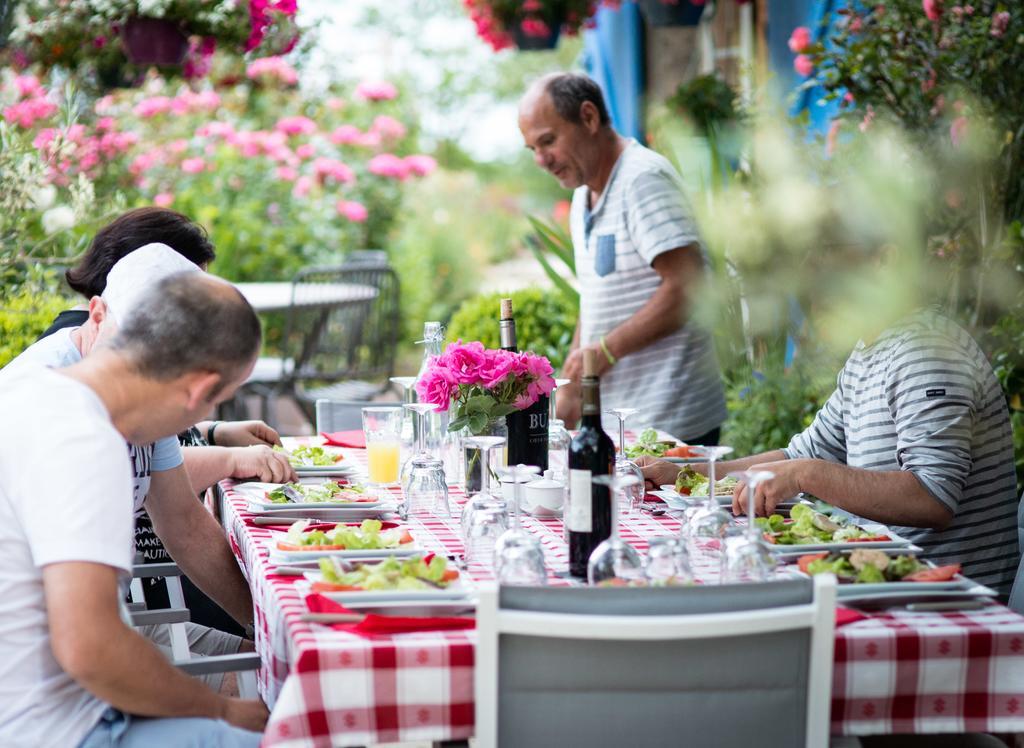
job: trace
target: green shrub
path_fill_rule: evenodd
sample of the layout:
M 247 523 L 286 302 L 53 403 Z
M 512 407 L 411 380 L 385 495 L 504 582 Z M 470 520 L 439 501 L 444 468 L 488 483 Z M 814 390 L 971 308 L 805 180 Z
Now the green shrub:
M 40 334 L 48 327 L 58 313 L 72 305 L 68 299 L 56 294 L 22 288 L 4 295 L 0 300 L 0 366 L 4 366 L 35 341 Z
M 499 344 L 499 325 L 500 299 L 508 297 L 512 299 L 517 331 L 517 340 L 519 347 L 547 357 L 556 369 L 560 368 L 568 351 L 575 327 L 577 311 L 561 294 L 548 290 L 530 288 L 508 293 L 499 292 L 475 296 L 464 302 L 451 318 L 447 334 L 448 340 L 479 341 L 489 348 L 497 348 Z

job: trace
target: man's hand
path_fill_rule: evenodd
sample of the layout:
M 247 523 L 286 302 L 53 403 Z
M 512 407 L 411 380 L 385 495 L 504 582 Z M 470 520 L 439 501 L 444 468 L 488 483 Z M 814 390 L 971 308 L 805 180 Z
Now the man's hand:
M 214 434 L 217 446 L 234 447 L 243 447 L 253 445 L 263 445 L 272 446 L 282 444 L 278 432 L 261 420 L 249 420 L 247 421 L 228 421 L 219 423 Z
M 268 709 L 262 701 L 258 699 L 251 700 L 235 698 L 226 698 L 221 719 L 236 727 L 255 732 L 263 733 L 269 716 Z
M 788 459 L 754 465 L 748 469 L 755 470 L 763 470 L 773 473 L 774 477 L 759 484 L 756 490 L 754 502 L 755 514 L 759 516 L 769 516 L 778 504 L 792 499 L 803 490 L 801 484 L 805 471 L 814 460 L 806 459 Z M 734 488 L 732 507 L 734 515 L 743 515 L 747 514 L 748 498 L 747 484 L 741 482 Z
M 595 374 L 600 377 L 612 367 L 601 347 L 597 344 L 574 349 L 569 355 L 562 368 L 562 376 L 571 380 L 578 385 L 583 375 L 583 359 L 585 350 L 593 350 L 596 369 Z
M 562 420 L 569 429 L 575 428 L 581 418 L 582 403 L 580 385 L 576 382 L 572 382 L 558 388 L 556 398 L 556 417 Z
M 230 478 L 255 478 L 262 482 L 279 483 L 293 482 L 297 481 L 297 476 L 286 455 L 280 452 L 273 451 L 270 447 L 263 445 L 229 448 L 230 461 L 231 467 Z
M 679 468 L 676 464 L 645 455 L 637 458 L 635 462 L 640 467 L 645 479 L 645 483 L 648 489 L 657 490 L 661 485 L 674 484 L 679 473 Z

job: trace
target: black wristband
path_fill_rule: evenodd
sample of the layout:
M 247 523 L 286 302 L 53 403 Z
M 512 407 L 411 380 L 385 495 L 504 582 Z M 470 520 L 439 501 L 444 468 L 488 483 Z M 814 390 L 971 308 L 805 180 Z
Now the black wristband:
M 209 427 L 207 433 L 207 441 L 210 446 L 216 446 L 216 444 L 214 436 L 216 428 L 223 422 L 220 421 L 213 421 Z

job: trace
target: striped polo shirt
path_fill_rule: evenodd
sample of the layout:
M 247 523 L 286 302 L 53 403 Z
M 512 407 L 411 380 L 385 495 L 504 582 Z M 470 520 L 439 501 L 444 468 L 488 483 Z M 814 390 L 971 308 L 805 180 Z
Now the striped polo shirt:
M 631 139 L 614 166 L 602 195 L 592 210 L 588 209 L 589 188 L 582 186 L 573 194 L 570 222 L 580 294 L 580 346 L 591 345 L 631 317 L 652 297 L 662 280 L 651 265 L 658 254 L 699 241 L 699 236 L 676 172 L 666 159 Z M 601 395 L 603 408 L 631 407 L 640 411 L 628 421 L 630 430 L 655 427 L 688 441 L 715 429 L 725 420 L 727 413 L 720 373 L 710 333 L 690 320 L 680 329 L 645 348 L 625 356 L 601 378 Z
M 785 452 L 789 458 L 817 458 L 877 471 L 911 471 L 933 498 L 955 514 L 945 530 L 899 527 L 892 529 L 921 546 L 929 559 L 939 564 L 962 563 L 963 573 L 1005 594 L 1011 589 L 1019 558 L 1016 522 L 1017 502 L 1011 426 L 1003 393 L 984 352 L 964 329 L 933 310 L 920 311 L 883 333 L 870 345 L 859 342 L 837 377 L 837 388 L 806 430 L 793 438 Z

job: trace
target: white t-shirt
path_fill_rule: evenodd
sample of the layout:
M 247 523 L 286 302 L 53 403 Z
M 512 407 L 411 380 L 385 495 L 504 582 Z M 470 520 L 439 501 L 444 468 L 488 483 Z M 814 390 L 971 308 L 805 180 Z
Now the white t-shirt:
M 608 183 L 592 211 L 588 209 L 589 190 L 585 185 L 574 191 L 570 219 L 576 269 L 580 287 L 580 346 L 592 345 L 631 317 L 649 301 L 663 281 L 651 265 L 661 253 L 701 241 L 676 173 L 667 159 L 631 140 L 613 167 Z M 711 333 L 691 319 L 680 329 L 642 349 L 623 357 L 600 379 L 602 408 L 638 408 L 637 414 L 627 423 L 635 432 L 653 426 L 685 440 L 695 439 L 718 427 L 728 415 Z M 605 428 L 618 423 L 610 418 Z
M 141 511 L 149 490 L 151 473 L 174 469 L 183 463 L 182 453 L 177 438 L 171 436 L 146 445 L 127 444 L 133 475 L 133 500 L 136 513 Z M 71 336 L 72 331 L 79 328 L 63 328 L 30 346 L 4 368 L 0 374 L 0 382 L 7 376 L 19 372 L 24 368 L 41 365 L 53 368 L 62 368 L 79 362 L 83 359 Z
M 103 404 L 91 389 L 46 367 L 27 367 L 5 378 L 0 393 L 0 407 L 12 428 L 0 430 L 0 745 L 47 746 L 77 746 L 108 706 L 80 686 L 60 668 L 52 653 L 41 569 L 51 563 L 85 561 L 112 566 L 129 576 L 132 562 L 133 532 L 130 465 L 123 438 L 114 428 Z

